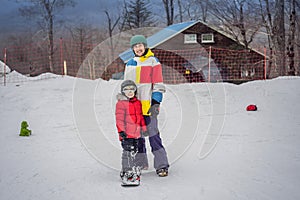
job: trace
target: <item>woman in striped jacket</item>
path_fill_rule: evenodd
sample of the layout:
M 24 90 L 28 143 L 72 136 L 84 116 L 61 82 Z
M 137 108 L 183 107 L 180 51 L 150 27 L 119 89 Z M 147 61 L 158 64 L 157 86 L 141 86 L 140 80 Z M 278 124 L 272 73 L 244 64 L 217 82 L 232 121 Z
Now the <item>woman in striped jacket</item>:
M 154 167 L 159 176 L 167 176 L 169 165 L 167 155 L 159 133 L 158 126 L 157 116 L 159 113 L 159 106 L 162 101 L 165 90 L 165 87 L 163 83 L 162 67 L 158 59 L 154 55 L 152 51 L 147 46 L 147 39 L 142 35 L 134 35 L 130 41 L 130 45 L 135 55 L 135 57 L 128 61 L 125 68 L 124 77 L 125 80 L 131 80 L 135 82 L 138 88 L 137 93 L 137 98 L 141 101 L 143 114 L 149 134 L 149 140 L 152 152 L 154 156 Z M 140 138 L 138 148 L 138 162 L 141 168 L 144 169 L 148 168 L 148 162 L 146 153 L 145 140 L 144 138 Z

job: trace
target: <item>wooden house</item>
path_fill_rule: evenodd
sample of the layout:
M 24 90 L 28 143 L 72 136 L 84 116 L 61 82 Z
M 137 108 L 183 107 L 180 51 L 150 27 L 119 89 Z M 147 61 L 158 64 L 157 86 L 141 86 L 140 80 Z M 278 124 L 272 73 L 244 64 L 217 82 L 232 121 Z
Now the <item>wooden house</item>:
M 263 54 L 257 51 L 250 49 L 246 49 L 244 45 L 240 44 L 229 36 L 219 31 L 200 21 L 190 21 L 171 25 L 167 27 L 147 38 L 148 46 L 160 61 L 163 68 L 164 83 L 174 83 L 197 82 L 207 81 L 211 82 L 224 81 L 233 81 L 246 80 L 263 79 L 264 75 L 264 64 L 265 58 Z M 135 55 L 130 48 L 128 50 L 120 54 L 118 58 L 108 67 L 106 73 L 102 75 L 102 78 L 107 80 L 111 78 L 121 79 L 125 64 Z

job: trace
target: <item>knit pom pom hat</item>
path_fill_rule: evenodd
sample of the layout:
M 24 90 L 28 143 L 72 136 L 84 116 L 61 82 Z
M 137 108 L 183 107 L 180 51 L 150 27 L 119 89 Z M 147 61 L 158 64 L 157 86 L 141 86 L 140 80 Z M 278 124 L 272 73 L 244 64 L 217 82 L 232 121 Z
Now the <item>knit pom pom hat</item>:
M 136 35 L 132 37 L 130 41 L 130 44 L 131 48 L 135 45 L 141 43 L 142 43 L 146 46 L 144 47 L 147 47 L 147 42 L 146 38 L 142 35 Z

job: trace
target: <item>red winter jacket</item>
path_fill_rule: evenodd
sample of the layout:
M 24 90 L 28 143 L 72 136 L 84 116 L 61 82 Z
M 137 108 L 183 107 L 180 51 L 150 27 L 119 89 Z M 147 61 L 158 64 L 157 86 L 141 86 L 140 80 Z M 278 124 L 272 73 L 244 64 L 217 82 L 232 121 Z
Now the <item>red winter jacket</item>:
M 119 95 L 118 100 L 118 101 L 116 105 L 116 109 L 115 113 L 116 119 L 116 124 L 118 132 L 124 131 L 126 134 L 128 139 L 129 138 L 134 138 L 136 139 L 141 137 L 141 130 L 146 131 L 147 130 L 142 112 L 142 106 L 140 101 L 135 97 L 129 100 L 124 96 L 122 94 L 121 99 Z M 120 141 L 121 140 L 123 139 L 119 137 Z

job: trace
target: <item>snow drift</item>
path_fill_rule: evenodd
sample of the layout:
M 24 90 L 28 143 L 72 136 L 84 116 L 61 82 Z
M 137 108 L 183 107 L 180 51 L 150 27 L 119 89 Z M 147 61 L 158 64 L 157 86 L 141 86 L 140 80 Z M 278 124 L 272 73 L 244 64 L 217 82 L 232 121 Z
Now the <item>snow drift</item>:
M 11 69 L 4 63 L 0 60 L 0 75 L 3 75 L 5 72 L 7 74 L 11 72 Z

